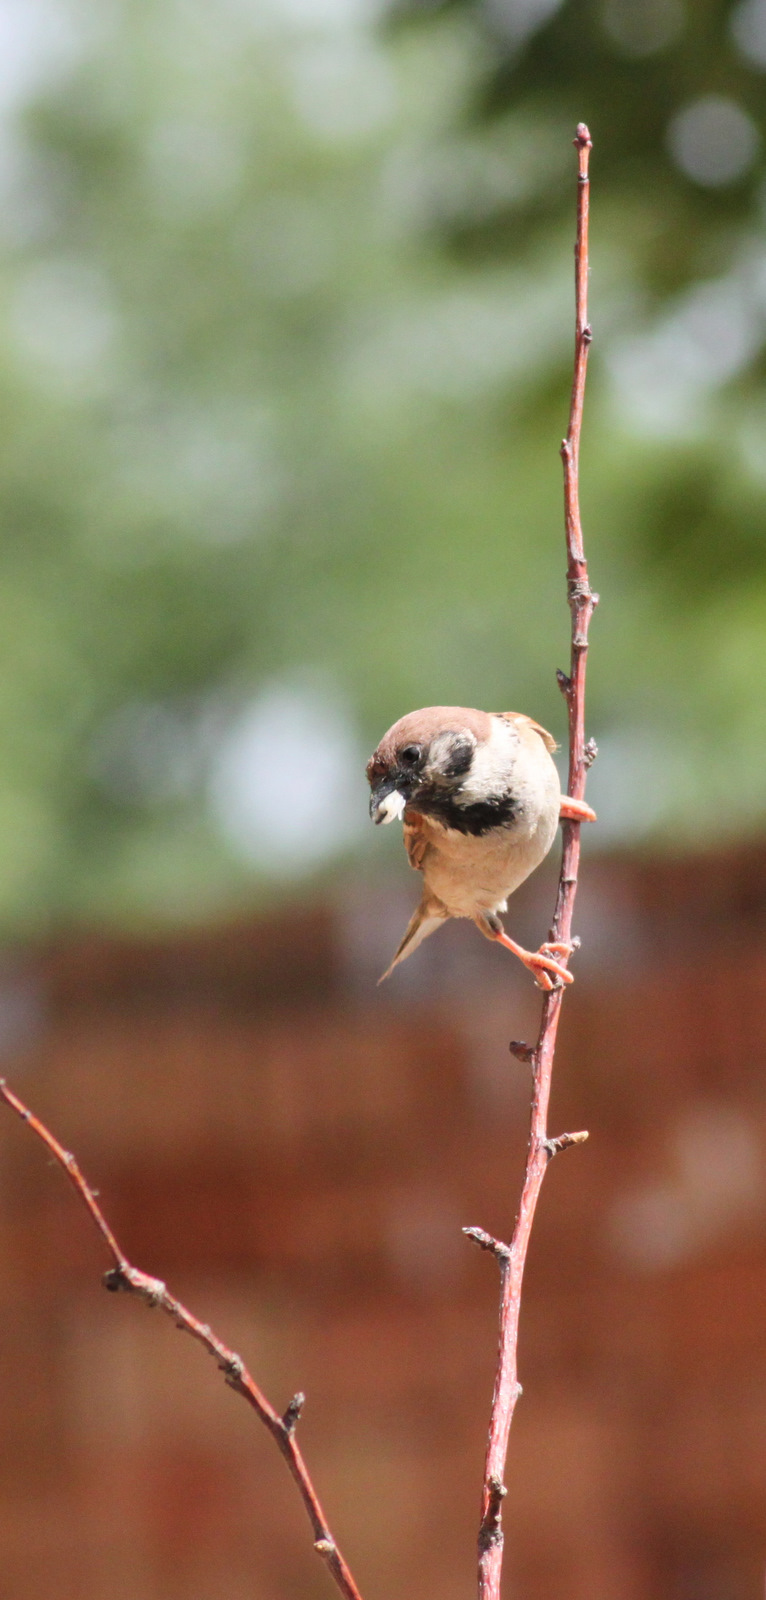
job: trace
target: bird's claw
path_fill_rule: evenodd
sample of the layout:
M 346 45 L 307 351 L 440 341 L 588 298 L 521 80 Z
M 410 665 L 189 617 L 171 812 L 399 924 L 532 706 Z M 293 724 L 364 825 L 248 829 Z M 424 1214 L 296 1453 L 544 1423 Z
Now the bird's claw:
M 573 976 L 555 957 L 572 953 L 574 946 L 567 941 L 549 941 L 542 944 L 537 952 L 528 952 L 524 963 L 532 973 L 538 986 L 545 992 L 550 992 L 555 986 L 570 985 L 574 981 Z
M 574 976 L 554 957 L 571 954 L 576 947 L 573 942 L 551 941 L 543 944 L 537 952 L 528 951 L 511 939 L 497 919 L 492 924 L 485 920 L 478 922 L 483 931 L 518 957 L 533 975 L 538 986 L 549 993 L 553 988 L 571 984 Z
M 567 796 L 561 796 L 559 817 L 561 821 L 594 822 L 598 819 L 595 812 L 584 800 L 577 800 Z

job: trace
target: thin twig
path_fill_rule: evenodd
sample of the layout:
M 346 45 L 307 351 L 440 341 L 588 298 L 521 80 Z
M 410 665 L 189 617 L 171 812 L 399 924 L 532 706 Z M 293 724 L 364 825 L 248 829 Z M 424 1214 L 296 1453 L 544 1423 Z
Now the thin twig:
M 314 1534 L 314 1548 L 323 1560 L 345 1600 L 361 1600 L 360 1593 L 347 1564 L 333 1538 L 320 1502 L 295 1438 L 296 1429 L 305 1397 L 296 1393 L 283 1415 L 279 1415 L 252 1378 L 241 1358 L 169 1293 L 165 1284 L 133 1267 L 123 1253 L 73 1155 L 63 1148 L 48 1129 L 0 1079 L 0 1099 L 23 1120 L 46 1146 L 64 1170 L 76 1192 L 87 1209 L 115 1264 L 104 1275 L 104 1286 L 111 1291 L 124 1291 L 138 1295 L 148 1306 L 161 1308 L 180 1330 L 187 1332 L 213 1355 L 228 1385 L 244 1398 L 265 1425 L 286 1461 L 304 1503 Z
M 517 1346 L 522 1280 L 534 1214 L 548 1163 L 554 1154 L 587 1138 L 585 1131 L 548 1138 L 547 1121 L 553 1059 L 564 988 L 560 986 L 545 995 L 537 1044 L 532 1048 L 514 1040 L 510 1049 L 533 1067 L 533 1089 L 530 1134 L 522 1193 L 511 1245 L 505 1245 L 476 1229 L 466 1230 L 482 1248 L 492 1251 L 498 1262 L 501 1278 L 500 1339 L 484 1475 L 482 1513 L 478 1544 L 480 1600 L 500 1600 L 503 1542 L 501 1519 L 503 1483 L 511 1421 L 520 1391 L 517 1374 Z M 590 589 L 583 546 L 578 489 L 579 450 L 587 360 L 591 331 L 587 320 L 589 161 L 591 141 L 587 126 L 579 124 L 574 142 L 578 155 L 579 177 L 575 258 L 576 322 L 574 371 L 567 436 L 561 447 L 564 481 L 568 601 L 573 619 L 570 675 L 557 674 L 567 703 L 569 731 L 568 795 L 578 800 L 584 797 L 587 768 L 595 757 L 595 746 L 585 744 L 584 729 L 585 679 L 589 623 L 598 598 Z M 551 940 L 570 942 L 580 854 L 580 822 L 563 822 L 563 851 Z

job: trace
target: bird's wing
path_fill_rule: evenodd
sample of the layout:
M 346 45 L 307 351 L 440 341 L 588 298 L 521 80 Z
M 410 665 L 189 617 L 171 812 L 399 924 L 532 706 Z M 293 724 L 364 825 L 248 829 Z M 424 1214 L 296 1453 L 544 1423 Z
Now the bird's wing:
M 424 815 L 407 810 L 404 814 L 403 825 L 403 831 L 404 841 L 410 864 L 415 870 L 423 871 L 425 858 L 431 840 L 432 830 L 429 825 L 428 820 Z
M 494 713 L 511 724 L 522 725 L 539 736 L 550 753 L 555 752 L 558 747 L 556 742 L 552 735 L 548 732 L 538 723 L 524 714 L 513 712 Z

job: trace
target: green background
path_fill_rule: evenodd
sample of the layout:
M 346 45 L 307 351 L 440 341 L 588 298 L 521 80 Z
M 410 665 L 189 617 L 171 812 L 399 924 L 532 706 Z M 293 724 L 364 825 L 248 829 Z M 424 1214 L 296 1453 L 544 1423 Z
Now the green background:
M 554 668 L 569 656 L 558 445 L 566 424 L 573 329 L 574 123 L 584 118 L 593 132 L 591 310 L 594 335 L 582 456 L 582 506 L 592 581 L 603 597 L 592 630 L 588 726 L 602 750 L 591 779 L 601 844 L 678 848 L 763 828 L 766 749 L 761 673 L 766 605 L 766 251 L 764 175 L 766 8 L 759 4 L 510 0 L 375 13 L 360 0 L 6 1 L 0 18 L 0 580 L 0 920 L 8 932 L 41 931 L 72 917 L 111 922 L 201 919 L 280 894 L 302 895 L 361 858 L 381 861 L 396 845 L 367 823 L 363 761 L 385 728 L 408 708 L 439 701 L 525 710 L 566 737 Z

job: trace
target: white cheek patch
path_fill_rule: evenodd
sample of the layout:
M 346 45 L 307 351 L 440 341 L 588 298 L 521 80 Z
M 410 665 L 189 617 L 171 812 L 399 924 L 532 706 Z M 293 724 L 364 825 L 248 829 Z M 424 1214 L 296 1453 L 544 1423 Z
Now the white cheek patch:
M 507 790 L 509 775 L 513 770 L 518 755 L 519 741 L 517 732 L 500 718 L 493 718 L 491 731 L 489 739 L 477 745 L 469 772 L 463 782 L 457 799 L 459 804 L 471 804 L 489 799 Z
M 380 802 L 378 809 L 378 817 L 381 822 L 386 824 L 400 818 L 403 814 L 406 802 L 404 797 L 398 790 L 394 790 Z

